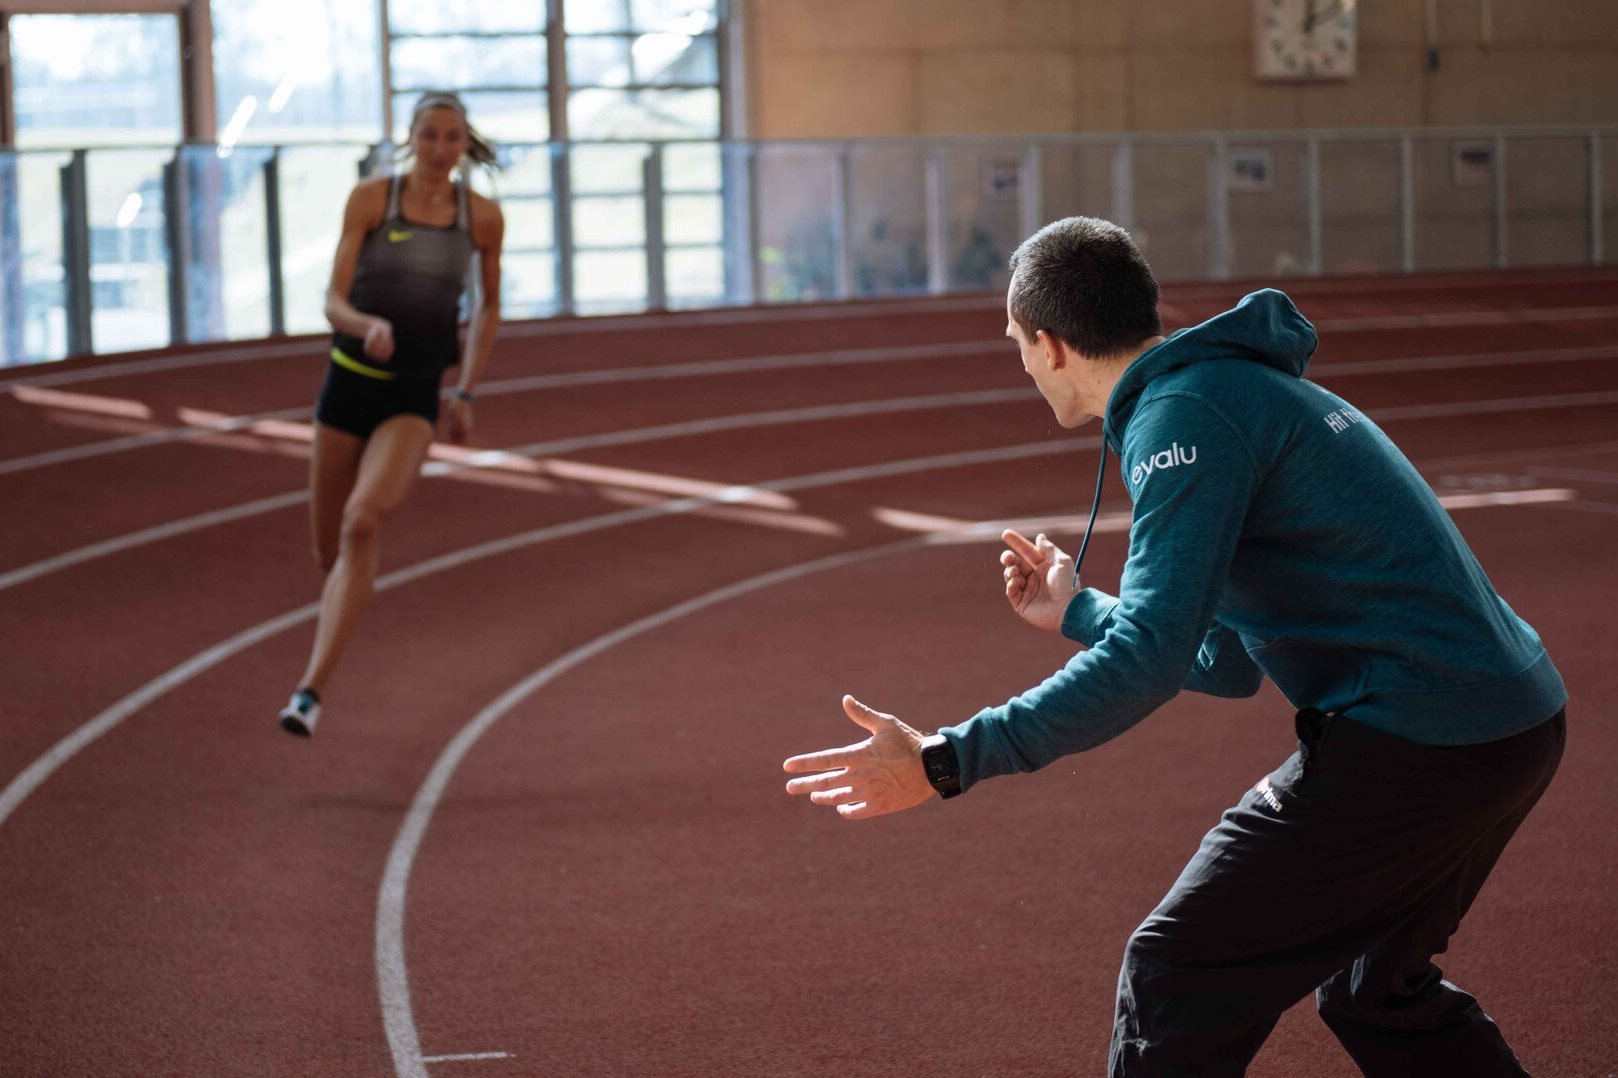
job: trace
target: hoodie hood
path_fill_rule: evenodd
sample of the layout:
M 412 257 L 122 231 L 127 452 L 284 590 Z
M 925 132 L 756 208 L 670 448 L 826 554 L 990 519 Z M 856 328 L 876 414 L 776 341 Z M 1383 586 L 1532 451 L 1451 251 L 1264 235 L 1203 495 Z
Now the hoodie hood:
M 1147 385 L 1155 378 L 1199 362 L 1237 359 L 1263 364 L 1300 378 L 1317 346 L 1315 327 L 1300 313 L 1286 294 L 1276 289 L 1264 289 L 1248 294 L 1233 308 L 1195 326 L 1177 331 L 1161 343 L 1143 353 L 1126 369 L 1110 395 L 1103 430 L 1114 451 L 1120 450 L 1122 433 Z

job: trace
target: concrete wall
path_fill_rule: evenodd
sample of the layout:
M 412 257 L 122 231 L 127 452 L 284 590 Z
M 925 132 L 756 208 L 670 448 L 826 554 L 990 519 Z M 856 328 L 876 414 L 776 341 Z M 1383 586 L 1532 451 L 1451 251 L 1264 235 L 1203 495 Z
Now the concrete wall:
M 1618 122 L 1618 3 L 1613 0 L 1430 0 L 1362 0 L 1359 6 L 1358 74 L 1347 81 L 1311 85 L 1261 82 L 1252 76 L 1252 0 L 735 0 L 745 42 L 747 135 L 760 138 L 826 138 L 949 134 L 1290 129 Z M 1436 50 L 1437 70 L 1428 70 L 1428 47 Z

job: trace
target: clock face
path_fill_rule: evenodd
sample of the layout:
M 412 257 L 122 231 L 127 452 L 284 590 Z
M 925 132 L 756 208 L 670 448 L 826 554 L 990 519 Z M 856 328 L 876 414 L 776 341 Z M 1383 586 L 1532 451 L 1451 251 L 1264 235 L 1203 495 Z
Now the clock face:
M 1255 74 L 1262 78 L 1283 79 L 1326 79 L 1345 78 L 1354 74 L 1356 53 L 1356 0 L 1255 0 Z

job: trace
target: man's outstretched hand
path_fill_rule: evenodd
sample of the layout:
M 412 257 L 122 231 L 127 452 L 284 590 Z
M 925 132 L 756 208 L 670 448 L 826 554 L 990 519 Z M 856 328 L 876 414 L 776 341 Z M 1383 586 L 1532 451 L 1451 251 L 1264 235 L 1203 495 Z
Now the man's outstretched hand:
M 1016 531 L 1008 529 L 1001 536 L 1007 547 L 1000 555 L 1007 601 L 1018 615 L 1035 627 L 1055 631 L 1060 630 L 1064 613 L 1070 601 L 1079 589 L 1074 573 L 1074 560 L 1041 533 L 1032 542 Z
M 875 711 L 847 694 L 841 702 L 848 717 L 872 735 L 858 744 L 792 757 L 783 762 L 785 772 L 802 776 L 789 781 L 785 788 L 793 795 L 808 794 L 815 804 L 833 805 L 844 819 L 863 819 L 908 809 L 926 800 L 933 792 L 920 759 L 922 734 L 893 716 Z

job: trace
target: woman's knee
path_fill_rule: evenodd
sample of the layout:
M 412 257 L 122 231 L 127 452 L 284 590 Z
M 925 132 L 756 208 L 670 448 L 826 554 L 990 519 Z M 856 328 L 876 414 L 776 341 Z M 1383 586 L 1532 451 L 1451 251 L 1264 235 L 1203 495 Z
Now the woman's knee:
M 351 505 L 345 509 L 340 536 L 340 549 L 349 550 L 374 545 L 378 537 L 386 515 L 373 505 L 364 502 Z

